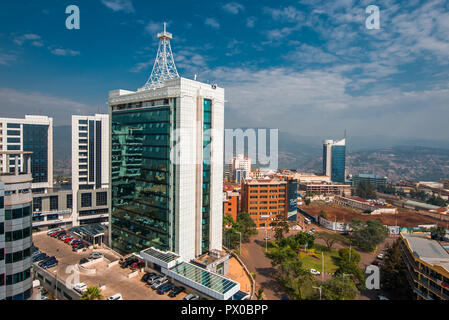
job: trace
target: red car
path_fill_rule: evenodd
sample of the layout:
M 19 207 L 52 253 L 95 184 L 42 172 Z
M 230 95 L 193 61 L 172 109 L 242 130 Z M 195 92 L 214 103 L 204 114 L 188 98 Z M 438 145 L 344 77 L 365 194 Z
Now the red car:
M 73 239 L 73 237 L 69 237 L 65 239 L 64 242 L 67 243 L 71 240 Z
M 50 234 L 50 236 L 55 237 L 60 233 L 63 231 L 61 230 L 62 231 L 57 231 L 53 233 Z
M 129 267 L 134 270 L 137 269 L 141 268 L 141 267 L 145 266 L 145 262 L 141 261 L 139 261 L 134 263 Z

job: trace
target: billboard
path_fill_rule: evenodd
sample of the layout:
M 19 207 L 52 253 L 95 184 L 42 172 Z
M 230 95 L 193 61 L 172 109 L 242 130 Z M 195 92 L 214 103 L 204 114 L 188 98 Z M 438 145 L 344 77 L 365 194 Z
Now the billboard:
M 287 181 L 287 198 L 288 204 L 287 202 L 288 215 L 287 213 L 288 218 L 290 218 L 297 214 L 297 195 L 298 181 L 294 179 L 290 179 L 288 180 Z

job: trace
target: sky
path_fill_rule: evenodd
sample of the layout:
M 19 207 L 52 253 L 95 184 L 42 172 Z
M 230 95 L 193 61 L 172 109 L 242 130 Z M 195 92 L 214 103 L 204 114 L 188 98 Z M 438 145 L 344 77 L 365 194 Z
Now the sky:
M 116 89 L 136 90 L 144 85 L 151 73 L 158 46 L 157 33 L 162 31 L 164 20 L 168 23 L 167 29 L 174 37 L 171 43 L 176 64 L 181 77 L 192 78 L 196 73 L 198 81 L 217 84 L 226 89 L 225 127 L 230 128 L 273 128 L 301 136 L 325 136 L 339 139 L 346 128 L 348 135 L 361 136 L 380 135 L 401 138 L 449 139 L 449 1 L 339 0 L 330 1 L 312 0 L 290 1 L 285 0 L 233 1 L 64 0 L 26 1 L 0 1 L 0 117 L 22 117 L 26 114 L 41 114 L 53 117 L 56 125 L 69 125 L 72 114 L 107 113 L 108 91 Z M 66 8 L 76 4 L 80 10 L 80 30 L 66 29 Z M 365 11 L 370 4 L 380 8 L 380 29 L 367 29 L 366 21 L 370 14 Z

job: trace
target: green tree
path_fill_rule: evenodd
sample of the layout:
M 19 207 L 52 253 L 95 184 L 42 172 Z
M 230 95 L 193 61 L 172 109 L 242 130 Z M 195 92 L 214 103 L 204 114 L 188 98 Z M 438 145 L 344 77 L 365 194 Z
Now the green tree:
M 353 219 L 350 223 L 350 227 L 352 228 L 351 239 L 352 244 L 356 245 L 357 247 L 366 252 L 371 252 L 382 242 L 388 237 L 389 233 L 388 229 L 378 220 L 369 220 L 365 223 L 360 220 Z
M 85 292 L 84 291 L 80 299 L 83 300 L 104 300 L 104 298 L 101 294 L 101 289 L 96 286 L 91 286 L 90 288 L 89 286 Z
M 356 298 L 358 291 L 354 283 L 350 278 L 351 277 L 346 277 L 342 275 L 337 275 L 322 284 L 322 298 L 326 300 L 351 300 Z
M 327 215 L 325 211 L 323 210 L 321 210 L 320 213 L 320 217 L 324 218 L 322 219 L 327 219 Z
M 319 232 L 317 235 L 318 239 L 322 239 L 325 242 L 328 249 L 330 251 L 333 247 L 336 242 L 344 242 L 345 240 L 345 238 L 341 235 L 337 233 Z
M 365 199 L 377 199 L 377 196 L 375 188 L 368 182 L 361 180 L 357 186 L 355 193 L 358 196 Z
M 257 300 L 263 300 L 263 296 L 264 290 L 263 288 L 260 288 L 257 293 L 256 298 L 257 296 Z
M 390 298 L 394 300 L 412 300 L 411 288 L 407 279 L 407 268 L 402 258 L 400 239 L 399 239 L 387 247 L 385 253 L 383 264 L 381 266 L 380 270 L 382 285 L 382 289 L 387 292 Z
M 303 247 L 307 245 L 307 248 L 311 249 L 314 245 L 315 240 L 316 238 L 314 234 L 310 234 L 305 232 L 300 232 L 294 236 L 295 241 L 301 246 Z
M 447 206 L 447 202 L 445 200 L 438 196 L 431 196 L 426 202 L 426 203 L 437 206 L 442 207 Z
M 248 242 L 250 237 L 257 234 L 256 224 L 254 222 L 249 214 L 245 212 L 242 212 L 238 214 L 237 218 L 237 222 L 236 226 L 238 231 L 242 232 L 242 239 L 244 242 Z
M 289 231 L 289 225 L 283 213 L 278 213 L 276 217 L 276 219 L 272 224 L 272 229 L 274 232 L 274 236 L 276 240 L 279 240 L 284 237 L 284 233 L 288 233 Z
M 304 201 L 306 206 L 309 206 L 311 202 L 312 201 L 308 198 L 304 198 L 306 199 Z
M 437 225 L 439 226 L 433 228 L 430 230 L 431 232 L 432 239 L 438 239 L 438 240 L 444 237 L 445 237 L 446 233 L 446 229 L 442 226 Z
M 342 248 L 338 251 L 339 255 L 335 263 L 338 267 L 335 273 L 336 276 L 339 275 L 351 277 L 352 280 L 356 285 L 359 290 L 365 289 L 365 275 L 363 271 L 359 266 L 361 259 L 361 255 L 356 251 L 352 248 Z

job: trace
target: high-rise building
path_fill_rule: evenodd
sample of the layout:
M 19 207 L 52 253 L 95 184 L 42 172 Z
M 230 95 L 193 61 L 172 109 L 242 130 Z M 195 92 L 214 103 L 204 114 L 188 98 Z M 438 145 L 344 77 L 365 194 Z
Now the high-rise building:
M 93 116 L 82 116 L 76 115 L 72 116 L 72 178 L 73 204 L 72 215 L 73 225 L 80 225 L 80 219 L 86 222 L 102 222 L 108 219 L 104 217 L 108 214 L 108 197 L 110 162 L 109 161 L 109 141 L 110 136 L 109 121 L 109 115 L 105 114 L 97 114 Z
M 44 192 L 53 187 L 53 119 L 45 116 L 36 116 L 26 115 L 24 119 L 4 118 L 0 118 L 0 151 L 21 151 L 32 152 L 31 165 L 31 171 L 33 179 L 32 184 L 32 188 L 34 192 Z M 0 159 L 0 166 L 4 172 L 10 170 L 14 169 L 12 163 L 7 163 L 5 153 Z M 18 159 L 21 170 L 24 170 L 24 160 L 22 154 Z
M 31 152 L 15 151 L 1 151 L 0 154 L 12 167 L 0 170 L 0 300 L 4 299 L 9 300 L 27 300 L 31 298 L 32 283 L 31 270 L 32 263 L 31 256 L 32 238 L 31 205 L 32 199 L 31 190 L 33 178 L 30 169 L 32 167 L 31 160 Z
M 150 80 L 144 87 L 136 92 L 121 90 L 110 91 L 109 98 L 111 125 L 111 174 L 110 178 L 112 198 L 111 206 L 110 241 L 113 248 L 123 253 L 137 252 L 152 247 L 159 250 L 174 252 L 186 261 L 215 250 L 222 250 L 223 188 L 224 90 L 218 86 L 203 83 L 179 77 L 175 68 L 169 42 L 173 35 L 165 31 L 158 35 L 160 42 L 159 50 Z
M 326 176 L 330 176 L 332 182 L 338 182 L 343 183 L 345 182 L 346 162 L 346 139 L 342 139 L 338 141 L 329 140 L 325 140 L 323 144 L 323 174 Z

